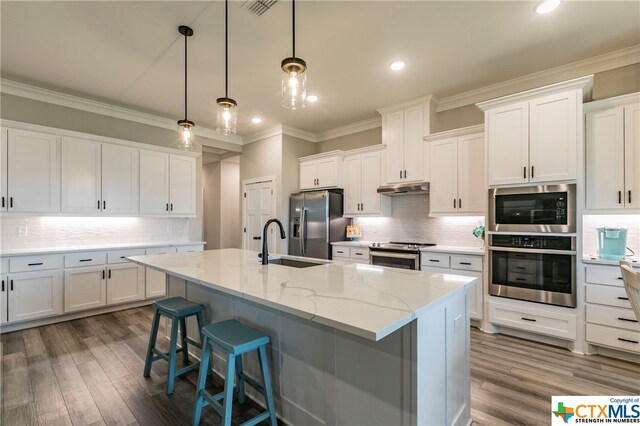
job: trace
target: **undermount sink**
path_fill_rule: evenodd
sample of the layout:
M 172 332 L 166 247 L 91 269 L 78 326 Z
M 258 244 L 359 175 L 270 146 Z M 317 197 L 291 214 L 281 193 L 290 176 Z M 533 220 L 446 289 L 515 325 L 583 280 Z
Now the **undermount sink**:
M 269 259 L 269 264 L 274 264 L 296 268 L 304 268 L 316 266 L 324 264 L 329 262 L 323 261 L 304 261 L 295 259 L 291 259 L 282 257 L 283 258 L 279 258 Z

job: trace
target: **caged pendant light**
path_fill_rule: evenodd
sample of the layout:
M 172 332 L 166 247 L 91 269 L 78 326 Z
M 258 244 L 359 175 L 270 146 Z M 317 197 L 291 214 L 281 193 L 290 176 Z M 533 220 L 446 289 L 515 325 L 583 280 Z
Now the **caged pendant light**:
M 237 105 L 236 101 L 228 97 L 228 0 L 225 0 L 225 96 L 217 99 L 217 105 L 216 128 L 217 132 L 224 135 L 235 134 L 236 132 L 237 118 Z
M 187 90 L 188 86 L 187 73 L 187 38 L 193 35 L 193 31 L 190 27 L 182 25 L 178 29 L 180 34 L 184 36 L 185 49 L 184 64 L 185 77 L 184 78 L 185 85 L 184 92 L 184 119 L 177 122 L 178 126 L 178 148 L 182 150 L 191 151 L 195 149 L 194 132 L 195 123 L 187 119 Z
M 282 60 L 281 64 L 282 72 L 282 106 L 289 109 L 295 110 L 305 107 L 306 93 L 306 63 L 303 59 L 295 57 L 295 0 L 292 0 L 292 56 Z

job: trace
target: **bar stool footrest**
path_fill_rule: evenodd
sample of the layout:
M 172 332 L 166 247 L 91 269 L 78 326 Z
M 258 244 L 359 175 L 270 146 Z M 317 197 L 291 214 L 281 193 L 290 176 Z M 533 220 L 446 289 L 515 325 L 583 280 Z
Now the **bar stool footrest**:
M 196 362 L 194 363 L 189 365 L 179 370 L 176 370 L 175 375 L 176 377 L 183 374 L 193 370 L 200 366 L 200 362 Z

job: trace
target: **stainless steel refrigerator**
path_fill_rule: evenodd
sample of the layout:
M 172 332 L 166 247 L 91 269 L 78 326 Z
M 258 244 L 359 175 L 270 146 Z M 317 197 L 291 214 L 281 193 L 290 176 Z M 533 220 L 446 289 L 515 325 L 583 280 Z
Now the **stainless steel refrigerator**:
M 290 200 L 289 251 L 290 255 L 327 259 L 331 259 L 331 242 L 346 240 L 346 226 L 351 224 L 351 219 L 342 217 L 343 211 L 343 197 L 342 190 L 325 190 L 323 191 L 314 191 L 291 194 Z

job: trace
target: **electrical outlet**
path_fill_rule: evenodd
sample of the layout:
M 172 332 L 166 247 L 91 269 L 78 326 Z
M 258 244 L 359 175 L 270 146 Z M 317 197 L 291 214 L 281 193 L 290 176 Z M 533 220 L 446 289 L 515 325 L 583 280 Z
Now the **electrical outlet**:
M 18 229 L 18 236 L 21 237 L 26 237 L 28 234 L 28 228 L 25 226 L 19 226 Z

